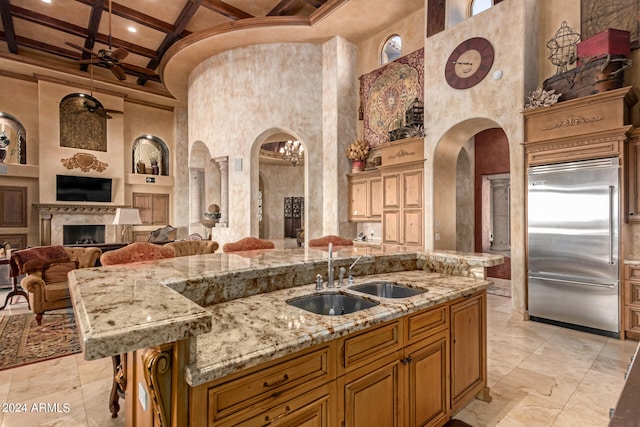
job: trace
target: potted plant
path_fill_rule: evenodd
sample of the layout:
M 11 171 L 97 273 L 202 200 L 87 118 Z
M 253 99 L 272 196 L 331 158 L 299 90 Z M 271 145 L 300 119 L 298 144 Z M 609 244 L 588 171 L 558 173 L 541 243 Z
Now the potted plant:
M 345 154 L 349 159 L 353 160 L 352 165 L 352 172 L 356 172 L 364 170 L 364 161 L 369 151 L 369 146 L 363 141 L 356 140 L 347 147 Z

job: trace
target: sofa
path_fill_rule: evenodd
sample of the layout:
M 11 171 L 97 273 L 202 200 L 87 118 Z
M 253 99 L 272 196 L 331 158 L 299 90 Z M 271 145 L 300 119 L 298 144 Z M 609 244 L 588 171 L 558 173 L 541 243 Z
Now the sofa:
M 219 247 L 219 243 L 211 240 L 182 240 L 165 244 L 164 246 L 168 246 L 174 249 L 176 257 L 206 254 L 214 253 Z
M 69 291 L 67 274 L 72 270 L 80 268 L 86 268 L 95 266 L 102 253 L 101 249 L 94 247 L 75 248 L 59 246 L 45 246 L 32 248 L 14 252 L 11 259 L 12 275 L 27 274 L 20 282 L 22 288 L 28 292 L 31 310 L 36 314 L 37 324 L 41 324 L 43 314 L 47 311 L 64 308 L 72 307 Z

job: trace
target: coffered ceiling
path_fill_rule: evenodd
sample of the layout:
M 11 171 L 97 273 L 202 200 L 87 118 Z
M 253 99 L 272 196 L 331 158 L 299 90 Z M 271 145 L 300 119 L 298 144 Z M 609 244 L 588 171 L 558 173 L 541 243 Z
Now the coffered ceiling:
M 192 65 L 189 60 L 241 45 L 273 41 L 295 41 L 297 32 L 301 34 L 300 41 L 317 41 L 339 35 L 351 40 L 379 31 L 391 23 L 423 6 L 424 0 L 155 0 L 0 0 L 1 25 L 0 30 L 0 58 L 84 76 L 93 68 L 97 78 L 110 79 L 116 84 L 166 91 L 164 77 L 166 63 L 174 57 L 181 63 L 173 67 L 178 73 L 187 73 Z M 180 55 L 182 50 L 190 48 L 194 44 L 199 44 L 196 55 Z M 313 28 L 322 20 L 322 29 L 314 34 Z M 271 39 L 264 37 L 265 32 L 274 35 Z M 207 43 L 208 48 L 203 48 L 203 40 Z M 257 28 L 262 30 L 250 33 Z

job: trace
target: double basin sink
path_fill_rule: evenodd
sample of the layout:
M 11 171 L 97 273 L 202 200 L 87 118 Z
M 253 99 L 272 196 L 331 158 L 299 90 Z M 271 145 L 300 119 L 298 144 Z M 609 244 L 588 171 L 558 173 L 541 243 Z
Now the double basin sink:
M 341 315 L 348 314 L 376 306 L 380 303 L 364 297 L 338 291 L 337 292 L 321 293 L 308 295 L 288 300 L 287 304 L 297 307 L 315 314 L 326 315 Z M 383 298 L 405 298 L 417 295 L 427 291 L 417 289 L 393 282 L 379 281 L 374 281 L 351 286 L 348 289 Z

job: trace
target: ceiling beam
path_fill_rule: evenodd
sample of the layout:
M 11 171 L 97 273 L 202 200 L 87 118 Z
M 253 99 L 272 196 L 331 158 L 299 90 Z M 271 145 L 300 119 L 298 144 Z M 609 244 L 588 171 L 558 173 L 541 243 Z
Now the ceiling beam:
M 285 16 L 298 4 L 299 0 L 282 0 L 265 16 Z
M 79 37 L 87 37 L 87 30 L 83 27 L 78 26 L 67 22 L 16 6 L 11 5 L 11 12 L 14 17 L 38 24 Z
M 165 38 L 157 49 L 155 57 L 148 63 L 146 68 L 154 70 L 158 67 L 163 56 L 166 52 L 175 42 L 181 38 L 181 34 L 185 29 L 189 22 L 196 13 L 202 2 L 202 0 L 188 0 L 173 26 L 174 32 L 167 34 Z M 145 76 L 138 79 L 138 85 L 144 85 L 146 81 Z
M 4 29 L 5 39 L 7 43 L 7 47 L 10 53 L 17 54 L 18 49 L 13 21 L 11 14 L 11 9 L 9 0 L 0 0 L 0 13 L 2 17 L 3 31 Z
M 328 1 L 326 0 L 302 0 L 306 3 L 313 7 L 318 8 L 325 4 Z
M 142 25 L 164 33 L 168 33 L 173 32 L 173 28 L 171 24 L 168 23 L 114 2 L 112 2 L 112 12 L 113 14 Z M 79 2 L 93 7 L 94 1 L 92 0 L 75 0 Z M 108 12 L 108 3 L 103 5 L 103 9 Z
M 96 38 L 98 31 L 99 26 L 102 15 L 102 10 L 104 6 L 105 0 L 96 0 L 92 7 L 91 11 L 87 30 L 87 34 L 85 40 L 84 47 L 89 50 L 93 50 L 95 43 Z M 90 55 L 85 52 L 82 53 L 83 59 L 90 59 Z M 88 65 L 84 64 L 80 66 L 82 71 L 87 71 Z
M 208 9 L 225 16 L 230 19 L 235 20 L 250 18 L 253 18 L 254 16 L 246 12 L 219 0 L 202 0 L 202 6 Z

